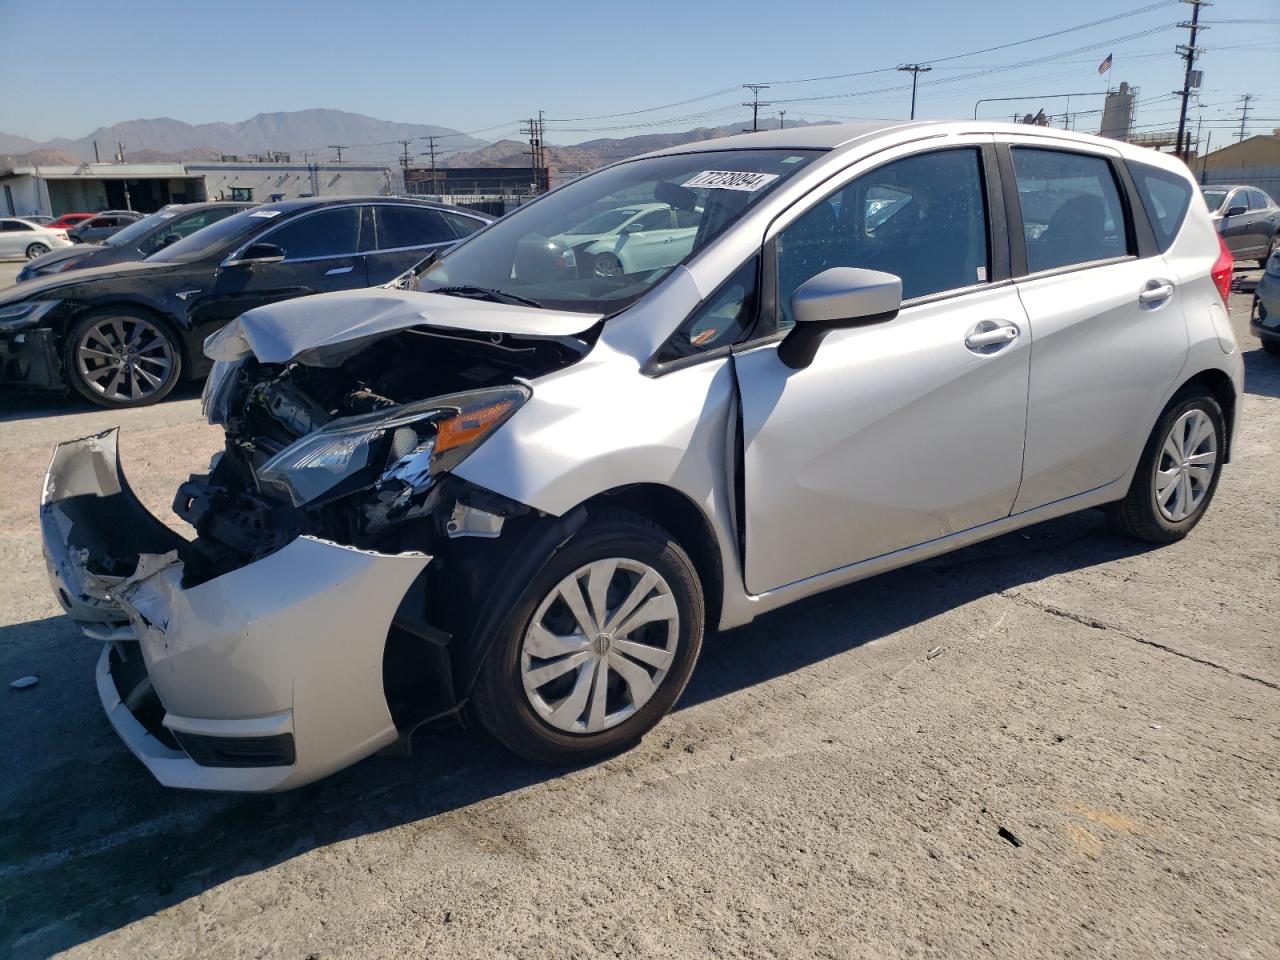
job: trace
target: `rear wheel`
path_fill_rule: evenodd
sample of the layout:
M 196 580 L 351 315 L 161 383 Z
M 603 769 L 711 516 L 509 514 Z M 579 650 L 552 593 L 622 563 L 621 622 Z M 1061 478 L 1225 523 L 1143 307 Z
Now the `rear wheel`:
M 1205 390 L 1195 389 L 1179 395 L 1165 410 L 1148 440 L 1126 498 L 1108 507 L 1108 514 L 1112 525 L 1127 536 L 1155 543 L 1169 543 L 1182 539 L 1199 522 L 1214 495 L 1220 474 L 1226 434 L 1223 413 L 1216 399 Z
M 602 253 L 596 257 L 593 263 L 593 270 L 596 276 L 607 278 L 615 278 L 623 276 L 623 267 L 618 257 L 611 253 Z
M 43 243 L 37 242 L 32 242 L 26 249 L 25 254 L 28 259 L 34 259 L 47 253 L 50 252 L 50 248 Z
M 545 563 L 505 617 L 479 675 L 472 697 L 473 711 L 480 723 L 509 749 L 532 761 L 555 764 L 588 762 L 632 746 L 669 711 L 687 683 L 702 645 L 704 613 L 702 591 L 690 558 L 665 530 L 624 511 L 600 511 Z
M 157 402 L 169 394 L 178 381 L 181 370 L 181 353 L 175 337 L 163 322 L 126 308 L 112 308 L 78 320 L 72 325 L 64 342 L 64 362 L 67 379 L 76 391 L 98 405 L 115 408 L 146 405 Z

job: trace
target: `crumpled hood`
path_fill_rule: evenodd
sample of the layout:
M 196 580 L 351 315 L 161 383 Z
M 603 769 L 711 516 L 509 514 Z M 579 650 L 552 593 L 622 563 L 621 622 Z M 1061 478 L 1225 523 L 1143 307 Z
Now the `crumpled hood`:
M 259 307 L 247 312 L 205 340 L 204 353 L 212 360 L 233 361 L 252 355 L 262 363 L 299 362 L 309 366 L 336 367 L 374 341 L 405 328 L 422 327 L 545 338 L 574 336 L 592 327 L 602 315 L 551 310 L 489 302 L 454 296 L 386 288 L 376 288 L 309 296 Z

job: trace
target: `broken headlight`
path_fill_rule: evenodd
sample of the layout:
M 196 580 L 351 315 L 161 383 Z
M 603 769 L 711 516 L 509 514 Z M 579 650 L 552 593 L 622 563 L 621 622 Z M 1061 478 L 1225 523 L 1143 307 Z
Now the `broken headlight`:
M 229 402 L 240 371 L 244 365 L 244 359 L 229 361 L 216 361 L 207 378 L 202 394 L 202 413 L 210 424 L 223 425 L 227 423 Z
M 413 462 L 425 462 L 424 475 L 431 476 L 454 468 L 494 430 L 508 419 L 532 395 L 526 387 L 514 385 L 447 395 L 372 413 L 337 419 L 292 444 L 263 465 L 257 473 L 259 484 L 286 492 L 295 506 L 301 506 L 325 497 L 353 492 L 373 483 L 386 472 Z

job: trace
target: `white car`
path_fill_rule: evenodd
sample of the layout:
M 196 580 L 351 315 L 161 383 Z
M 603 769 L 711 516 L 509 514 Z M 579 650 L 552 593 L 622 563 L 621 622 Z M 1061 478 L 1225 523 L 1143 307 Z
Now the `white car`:
M 679 210 L 665 203 L 638 203 L 604 211 L 552 238 L 552 243 L 572 250 L 581 274 L 603 277 L 617 277 L 657 269 L 666 269 L 678 264 L 692 251 L 699 221 L 698 211 Z
M 22 218 L 0 218 L 0 258 L 24 257 L 29 260 L 43 255 L 54 249 L 64 248 L 72 245 L 65 230 L 48 228 L 30 220 Z
M 99 652 L 97 693 L 119 736 L 163 784 L 197 789 L 271 791 L 316 781 L 432 724 L 465 714 L 522 757 L 555 764 L 587 763 L 633 745 L 678 702 L 708 631 L 733 628 L 808 596 L 1078 510 L 1104 506 L 1117 533 L 1159 545 L 1185 538 L 1209 509 L 1225 462 L 1235 457 L 1245 368 L 1226 312 L 1233 264 L 1186 164 L 1166 154 L 1073 132 L 980 121 L 801 127 L 683 145 L 609 166 L 537 198 L 383 286 L 302 297 L 249 309 L 203 342 L 212 367 L 203 410 L 227 435 L 210 468 L 180 485 L 172 507 L 196 532 L 191 540 L 147 511 L 126 484 L 114 429 L 57 447 L 40 505 L 44 548 L 55 596 Z M 678 265 L 615 278 L 585 274 L 548 240 L 638 199 L 696 215 L 696 241 Z M 1025 230 L 1024 210 L 1043 219 L 1034 237 Z M 1164 558 L 1176 578 L 1181 553 Z

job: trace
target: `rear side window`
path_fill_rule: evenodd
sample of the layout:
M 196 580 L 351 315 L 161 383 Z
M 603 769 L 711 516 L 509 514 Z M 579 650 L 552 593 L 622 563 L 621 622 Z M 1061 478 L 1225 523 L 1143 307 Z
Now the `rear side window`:
M 1183 224 L 1195 187 L 1184 178 L 1174 173 L 1141 163 L 1129 162 L 1129 168 L 1156 237 L 1160 252 L 1166 252 Z
M 1029 272 L 1035 272 L 1125 256 L 1130 250 L 1119 189 L 1109 161 L 1100 157 L 1055 150 L 1014 147 L 1012 152 L 1024 230 Z
M 459 238 L 468 236 L 487 224 L 483 221 L 477 218 L 445 211 L 441 214 Z
M 1249 191 L 1249 205 L 1250 209 L 1257 210 L 1267 209 L 1270 204 L 1265 194 L 1258 190 L 1254 189 Z
M 286 260 L 290 260 L 347 255 L 358 251 L 359 220 L 360 208 L 354 205 L 327 209 L 298 219 L 263 237 L 262 241 L 277 245 L 282 249 Z
M 421 209 L 406 205 L 381 205 L 376 208 L 378 219 L 378 249 L 387 250 L 421 246 L 452 241 L 454 237 L 453 232 L 435 210 Z

